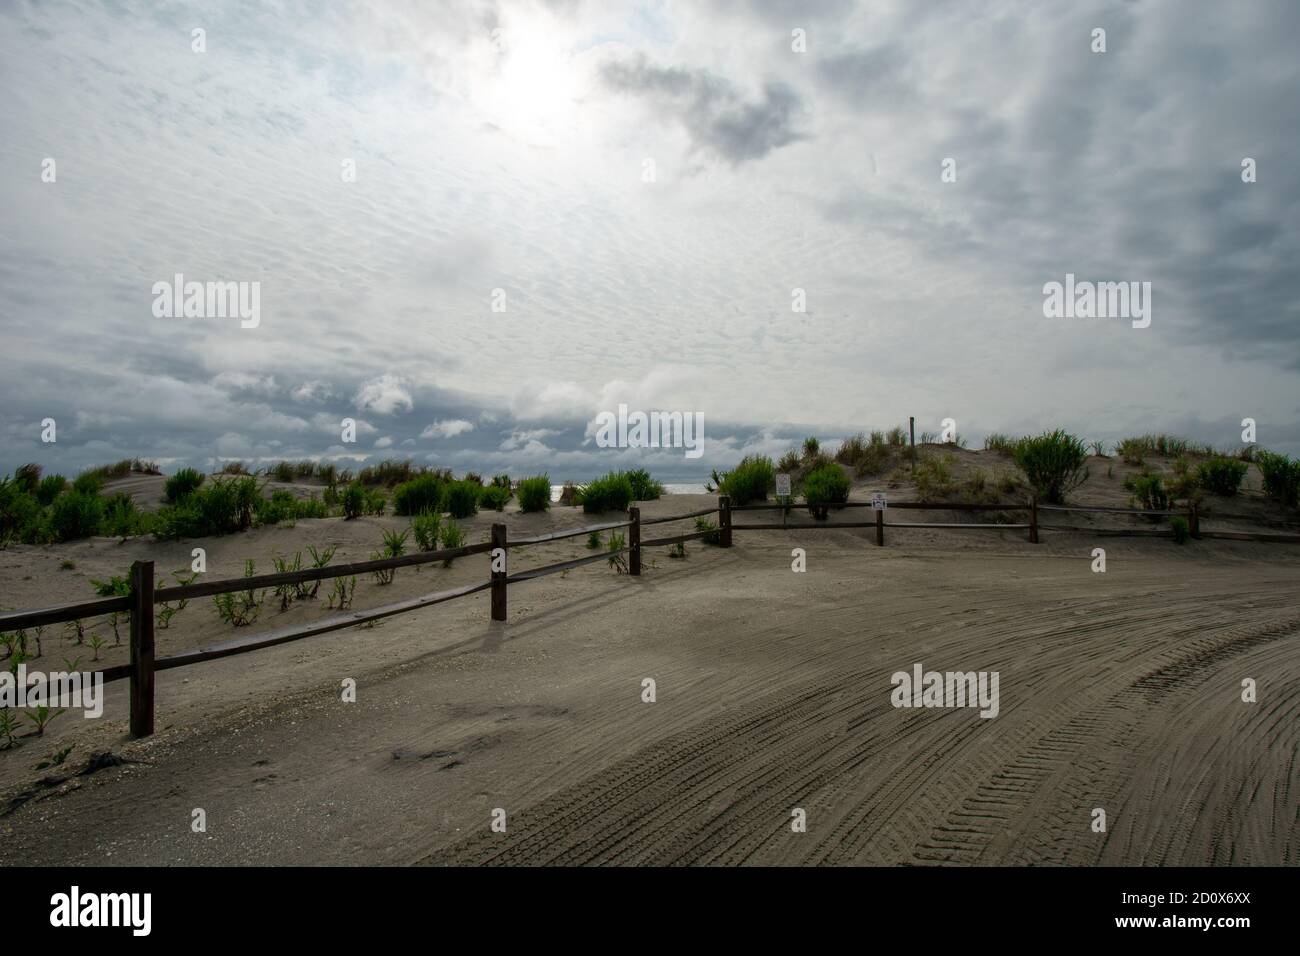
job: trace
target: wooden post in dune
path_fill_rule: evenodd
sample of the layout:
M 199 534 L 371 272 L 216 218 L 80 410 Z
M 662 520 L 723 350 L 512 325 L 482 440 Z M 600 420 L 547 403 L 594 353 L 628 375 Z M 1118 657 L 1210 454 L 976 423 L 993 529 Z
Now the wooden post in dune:
M 728 548 L 732 546 L 732 537 L 730 500 L 729 496 L 724 495 L 719 497 L 719 546 Z
M 500 548 L 503 555 L 507 553 L 507 526 L 503 524 L 493 524 L 491 535 L 493 568 L 491 574 L 491 620 L 504 622 L 507 618 L 507 577 L 506 562 L 502 559 L 499 571 L 496 550 Z
M 875 510 L 876 538 L 876 542 L 877 546 L 883 546 L 884 542 L 884 510 Z
M 1194 499 L 1189 501 L 1189 513 L 1188 518 L 1190 533 L 1191 537 L 1197 539 L 1201 538 L 1199 522 L 1199 508 L 1197 503 Z
M 1030 507 L 1030 518 L 1029 539 L 1030 543 L 1039 544 L 1037 501 L 1036 496 L 1031 498 Z
M 911 470 L 914 471 L 916 462 L 915 437 L 914 424 L 915 420 L 913 416 L 909 416 L 909 433 Z
M 640 516 L 639 507 L 630 507 L 628 511 L 630 523 L 629 532 L 629 573 L 634 576 L 639 576 L 641 572 L 641 549 L 640 545 L 641 537 Z
M 154 656 L 155 652 L 154 565 L 153 561 L 135 561 L 131 568 L 130 654 L 131 658 L 129 725 L 131 736 L 137 738 L 153 735 L 154 729 Z

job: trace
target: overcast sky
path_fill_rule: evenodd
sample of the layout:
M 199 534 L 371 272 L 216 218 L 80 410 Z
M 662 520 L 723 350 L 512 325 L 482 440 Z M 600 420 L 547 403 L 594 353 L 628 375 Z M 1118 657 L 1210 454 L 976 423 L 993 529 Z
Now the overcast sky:
M 1063 425 L 1092 440 L 1168 430 L 1226 446 L 1239 443 L 1241 418 L 1256 418 L 1261 445 L 1300 452 L 1300 55 L 1300 2 L 825 2 L 808 14 L 799 3 L 361 2 L 354 5 L 4 2 L 0 2 L 0 363 L 0 473 L 30 459 L 65 473 L 130 455 L 210 467 L 223 459 L 410 457 L 454 468 L 581 479 L 638 460 L 670 480 L 700 477 L 753 451 L 778 454 L 804 433 L 828 439 L 916 418 L 919 432 L 950 416 L 975 448 L 987 431 L 1022 433 Z M 704 458 L 596 448 L 592 420 L 617 406 L 704 413 Z M 1043 285 L 1065 277 L 1152 283 L 1152 321 L 1043 317 Z M 155 317 L 153 285 L 185 279 L 260 283 L 260 325 L 241 329 L 239 319 Z M 341 418 L 358 420 L 358 443 L 340 444 Z M 57 442 L 41 444 L 42 419 L 57 421 Z M 1256 160 L 1257 182 L 1241 181 L 1245 157 Z M 1092 52 L 1094 28 L 1106 30 L 1106 53 Z M 941 181 L 943 159 L 955 159 L 956 182 Z M 792 312 L 792 289 L 805 290 L 806 312 Z

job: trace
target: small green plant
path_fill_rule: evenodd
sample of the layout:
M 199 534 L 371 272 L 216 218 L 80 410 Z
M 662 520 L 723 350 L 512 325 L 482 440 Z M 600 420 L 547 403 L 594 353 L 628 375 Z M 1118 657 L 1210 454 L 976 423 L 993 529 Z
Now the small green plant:
M 265 598 L 265 589 L 259 592 L 251 588 L 240 592 L 230 592 L 214 596 L 214 605 L 221 620 L 235 627 L 247 626 L 253 623 L 259 615 Z M 245 562 L 244 578 L 253 578 L 255 571 L 255 562 L 248 558 Z
M 36 770 L 43 770 L 63 765 L 74 748 L 76 744 L 70 744 L 65 747 L 58 749 L 50 756 L 38 763 L 35 767 Z
M 815 437 L 810 436 L 804 439 L 802 444 L 803 456 L 808 459 L 815 458 L 820 454 L 820 441 Z
M 9 708 L 0 710 L 0 751 L 11 749 L 19 745 L 17 734 L 20 725 L 15 711 Z
M 441 516 L 435 512 L 429 511 L 415 515 L 410 526 L 415 538 L 416 545 L 420 551 L 428 552 L 437 550 L 441 525 Z
M 687 555 L 686 547 L 684 542 L 679 541 L 668 547 L 668 557 L 674 559 L 684 559 Z
M 549 475 L 543 474 L 522 479 L 518 485 L 517 494 L 520 510 L 526 513 L 532 513 L 545 511 L 549 509 L 551 501 L 551 485 Z
M 780 473 L 795 475 L 802 470 L 802 460 L 798 451 L 792 448 L 783 454 L 776 466 L 776 470 Z M 715 472 L 713 476 L 715 486 L 721 483 L 721 477 Z
M 92 661 L 99 661 L 99 651 L 106 643 L 103 638 L 96 634 L 92 634 L 86 643 L 90 646 L 93 652 Z
M 383 534 L 384 543 L 381 551 L 370 553 L 371 560 L 377 560 L 400 557 L 404 554 L 408 531 L 404 530 L 400 532 L 386 530 Z M 395 579 L 396 568 L 381 568 L 373 571 L 372 575 L 378 585 L 388 585 Z
M 599 550 L 602 546 L 602 541 L 600 533 L 597 531 L 591 531 L 588 536 L 586 545 L 589 550 Z
M 609 554 L 608 563 L 619 574 L 627 574 L 629 570 L 625 555 L 622 552 L 626 545 L 625 535 L 612 531 L 606 549 Z
M 289 583 L 283 583 L 275 587 L 274 594 L 280 600 L 280 611 L 285 612 L 299 595 L 297 584 Z M 301 570 L 301 552 L 295 552 L 292 562 L 287 558 L 273 557 L 272 562 L 276 573 L 284 574 Z
M 709 532 L 706 536 L 700 539 L 707 545 L 720 545 L 720 532 L 714 522 L 705 517 L 697 517 L 694 521 L 696 532 Z
M 336 608 L 343 610 L 350 608 L 355 594 L 356 582 L 356 576 L 351 576 L 345 579 L 341 577 L 333 579 L 333 588 L 328 599 L 328 605 L 330 609 Z
M 387 504 L 387 500 L 383 493 L 376 489 L 367 490 L 365 504 L 365 512 L 367 515 L 380 516 L 384 514 Z
M 1103 458 L 1109 457 L 1107 453 L 1108 444 L 1104 441 L 1093 441 L 1089 445 L 1092 455 Z
M 315 569 L 324 568 L 329 564 L 337 549 L 337 545 L 328 547 L 324 551 L 320 551 L 313 545 L 308 545 L 308 551 L 312 560 L 311 567 Z M 315 598 L 321 585 L 321 579 L 318 578 L 308 583 L 304 582 L 306 589 L 300 596 Z
M 173 618 L 188 605 L 188 598 L 178 599 L 175 606 L 166 601 L 157 601 L 156 621 L 159 628 L 168 629 Z M 172 576 L 176 585 L 184 587 L 194 583 L 198 576 L 197 572 L 187 572 L 183 569 L 172 572 Z M 120 640 L 115 625 L 115 639 Z M 162 588 L 163 582 L 159 581 L 156 588 Z
M 60 570 L 75 570 L 76 566 L 75 562 L 71 560 L 66 559 L 60 562 Z
M 78 645 L 84 644 L 85 638 L 85 622 L 79 618 L 67 622 L 65 625 L 65 630 L 71 633 L 72 637 Z
M 1186 519 L 1180 516 L 1175 516 L 1170 519 L 1170 525 L 1174 541 L 1178 544 L 1185 544 L 1190 538 L 1190 528 Z
M 27 709 L 25 715 L 28 720 L 35 728 L 36 736 L 42 736 L 49 723 L 64 712 L 64 709 L 53 710 L 48 706 L 43 705 Z
M 96 593 L 101 597 L 130 597 L 131 591 L 131 582 L 119 575 L 114 575 L 106 581 L 99 581 L 92 578 L 90 582 Z M 114 648 L 122 643 L 121 622 L 131 619 L 130 611 L 113 611 L 108 616 L 108 625 L 113 628 L 113 644 Z M 81 640 L 76 642 L 81 645 Z
M 466 538 L 462 529 L 454 520 L 449 519 L 442 530 L 441 541 L 443 550 L 453 550 L 464 546 Z M 451 568 L 454 558 L 446 558 L 443 563 L 444 567 Z

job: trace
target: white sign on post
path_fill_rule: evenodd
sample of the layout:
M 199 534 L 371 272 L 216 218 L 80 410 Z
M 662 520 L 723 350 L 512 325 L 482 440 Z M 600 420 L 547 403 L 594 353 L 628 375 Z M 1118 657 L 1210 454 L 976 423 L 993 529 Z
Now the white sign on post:
M 885 492 L 873 492 L 871 497 L 872 509 L 875 511 L 882 511 L 887 509 L 887 500 Z
M 791 497 L 791 479 L 790 475 L 785 473 L 776 475 L 776 495 L 779 497 Z

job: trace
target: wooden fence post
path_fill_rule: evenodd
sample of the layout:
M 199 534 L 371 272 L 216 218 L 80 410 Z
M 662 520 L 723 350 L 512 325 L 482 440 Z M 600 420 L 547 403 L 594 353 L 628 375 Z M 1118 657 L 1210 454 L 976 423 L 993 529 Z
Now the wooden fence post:
M 915 418 L 910 416 L 909 421 L 910 451 L 911 470 L 915 471 L 916 460 L 915 439 L 914 424 Z
M 638 507 L 629 507 L 628 512 L 630 521 L 629 532 L 629 573 L 634 576 L 639 576 L 641 572 L 641 549 L 640 544 L 641 538 L 640 515 Z
M 1031 498 L 1030 509 L 1030 518 L 1029 539 L 1030 543 L 1039 544 L 1037 500 L 1035 496 Z
M 732 546 L 732 537 L 730 500 L 729 496 L 724 495 L 719 497 L 719 546 L 728 548 Z
M 496 570 L 496 550 L 500 548 L 504 555 L 508 555 L 507 546 L 507 526 L 503 524 L 493 524 L 491 534 L 493 569 L 491 573 L 491 620 L 504 622 L 507 618 L 507 562 L 502 560 L 502 570 Z
M 1199 522 L 1199 507 L 1194 499 L 1189 502 L 1189 525 L 1191 537 L 1198 539 L 1201 538 Z
M 884 511 L 879 509 L 875 511 L 876 535 L 876 542 L 877 546 L 883 546 L 884 542 Z
M 154 657 L 155 653 L 154 566 L 153 561 L 135 561 L 131 568 L 130 648 L 131 662 L 129 717 L 130 733 L 136 738 L 152 735 L 154 731 Z

